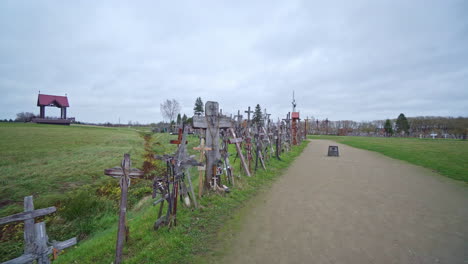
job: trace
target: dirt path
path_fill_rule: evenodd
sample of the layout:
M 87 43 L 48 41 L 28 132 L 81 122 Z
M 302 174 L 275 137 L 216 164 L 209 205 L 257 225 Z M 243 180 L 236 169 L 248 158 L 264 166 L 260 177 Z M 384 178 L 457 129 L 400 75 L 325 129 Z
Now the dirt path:
M 238 235 L 230 243 L 230 249 L 219 263 L 423 263 L 468 263 L 468 189 L 465 185 L 437 175 L 426 169 L 388 158 L 382 155 L 323 140 L 313 140 L 304 152 L 268 192 L 260 196 L 254 208 L 250 209 Z M 341 157 L 326 157 L 328 145 L 339 145 Z

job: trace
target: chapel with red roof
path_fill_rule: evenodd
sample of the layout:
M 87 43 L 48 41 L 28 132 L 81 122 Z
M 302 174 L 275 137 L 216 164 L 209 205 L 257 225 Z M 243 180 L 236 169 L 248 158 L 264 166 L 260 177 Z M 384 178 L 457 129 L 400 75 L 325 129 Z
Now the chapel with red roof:
M 67 96 L 49 95 L 39 93 L 37 103 L 37 105 L 40 109 L 40 114 L 38 118 L 33 118 L 33 122 L 37 123 L 50 124 L 54 124 L 69 125 L 74 118 L 67 118 L 67 109 L 69 106 L 69 104 Z M 46 118 L 45 111 L 45 107 L 57 107 L 61 109 L 61 114 L 60 118 Z

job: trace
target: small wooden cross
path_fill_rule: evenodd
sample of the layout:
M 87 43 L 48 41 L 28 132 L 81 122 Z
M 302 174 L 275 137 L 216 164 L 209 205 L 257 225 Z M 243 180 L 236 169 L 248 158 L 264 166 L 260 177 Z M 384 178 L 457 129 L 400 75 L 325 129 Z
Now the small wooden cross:
M 248 117 L 247 122 L 248 122 L 248 126 L 250 126 L 250 114 L 255 112 L 253 111 L 252 111 L 250 106 L 249 106 L 247 111 L 243 111 L 246 113 L 247 113 Z
M 3 263 L 30 263 L 36 259 L 38 264 L 49 264 L 50 262 L 48 255 L 53 252 L 57 252 L 73 245 L 77 243 L 76 237 L 62 242 L 53 241 L 52 246 L 47 245 L 51 243 L 49 243 L 46 231 L 45 222 L 35 223 L 34 218 L 47 215 L 56 212 L 56 207 L 51 207 L 34 210 L 33 198 L 32 196 L 24 197 L 24 212 L 0 218 L 0 225 L 18 221 L 24 221 L 24 237 L 25 243 L 24 254 L 17 258 L 8 261 Z
M 140 170 L 131 167 L 131 162 L 129 154 L 125 154 L 120 167 L 116 167 L 109 169 L 105 169 L 104 172 L 105 175 L 120 179 L 121 194 L 119 219 L 118 232 L 116 246 L 115 264 L 120 264 L 122 260 L 122 252 L 127 232 L 128 232 L 126 221 L 127 202 L 128 190 L 130 183 L 130 178 L 136 178 L 144 176 L 144 172 Z

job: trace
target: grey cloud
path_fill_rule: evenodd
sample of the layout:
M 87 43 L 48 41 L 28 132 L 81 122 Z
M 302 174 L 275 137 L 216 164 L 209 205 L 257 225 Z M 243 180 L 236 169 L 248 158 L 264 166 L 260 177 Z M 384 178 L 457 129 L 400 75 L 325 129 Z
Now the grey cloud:
M 0 118 L 10 118 L 20 111 L 35 111 L 37 90 L 51 94 L 69 94 L 71 106 L 69 112 L 81 121 L 116 122 L 120 116 L 122 121 L 156 122 L 160 120 L 159 105 L 165 99 L 174 98 L 180 102 L 184 113 L 191 115 L 195 98 L 201 96 L 204 101 L 217 100 L 226 113 L 234 113 L 259 104 L 270 111 L 275 118 L 284 116 L 291 108 L 292 90 L 296 91 L 297 108 L 305 115 L 321 118 L 367 120 L 395 117 L 402 111 L 407 115 L 467 115 L 468 51 L 468 5 L 466 1 L 361 1 L 277 1 L 196 2 L 184 1 L 179 3 L 146 1 L 136 3 L 115 1 L 61 3 L 53 1 L 0 1 L 0 94 Z

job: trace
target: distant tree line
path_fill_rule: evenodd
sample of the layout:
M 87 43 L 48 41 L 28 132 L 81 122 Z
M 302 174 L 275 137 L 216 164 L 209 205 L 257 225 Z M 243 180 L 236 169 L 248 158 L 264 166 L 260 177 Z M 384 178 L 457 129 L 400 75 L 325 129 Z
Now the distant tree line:
M 466 138 L 468 131 L 468 117 L 448 117 L 426 116 L 410 117 L 406 118 L 404 114 L 400 114 L 396 119 L 378 120 L 367 122 L 358 122 L 350 120 L 345 120 L 331 121 L 327 119 L 320 120 L 312 118 L 308 120 L 309 134 L 349 135 L 360 136 L 387 136 L 410 137 L 431 137 L 430 134 L 437 134 L 437 137 L 458 138 Z

